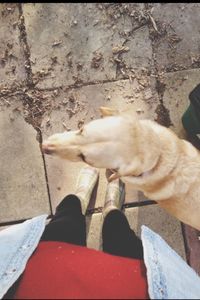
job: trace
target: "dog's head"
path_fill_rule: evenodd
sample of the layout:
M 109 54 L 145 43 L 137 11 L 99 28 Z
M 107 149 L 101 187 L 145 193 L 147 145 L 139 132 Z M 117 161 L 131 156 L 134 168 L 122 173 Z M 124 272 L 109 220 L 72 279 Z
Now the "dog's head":
M 49 154 L 56 155 L 62 158 L 72 161 L 83 161 L 92 166 L 99 168 L 105 168 L 120 171 L 120 176 L 123 176 L 129 172 L 130 172 L 134 159 L 134 169 L 138 168 L 138 173 L 141 172 L 139 165 L 143 159 L 139 156 L 141 155 L 140 146 L 142 144 L 141 137 L 141 131 L 140 124 L 135 113 L 131 112 L 120 113 L 117 111 L 105 107 L 101 107 L 100 110 L 102 114 L 103 118 L 92 121 L 85 125 L 79 130 L 61 133 L 50 136 L 47 140 L 43 142 L 42 147 L 44 153 Z

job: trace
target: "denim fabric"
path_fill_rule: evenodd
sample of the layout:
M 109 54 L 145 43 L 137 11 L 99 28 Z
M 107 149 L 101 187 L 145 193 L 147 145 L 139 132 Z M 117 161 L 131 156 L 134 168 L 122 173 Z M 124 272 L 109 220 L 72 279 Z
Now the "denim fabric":
M 142 240 L 144 252 L 144 259 L 147 270 L 147 274 L 149 293 L 151 299 L 200 299 L 200 279 L 196 273 L 185 263 L 181 257 L 177 255 L 159 235 L 155 233 L 145 226 L 142 226 Z M 0 232 L 0 299 L 4 295 L 11 286 L 17 280 L 24 270 L 28 260 L 36 248 L 38 244 L 45 227 L 45 222 L 48 215 L 41 215 L 25 222 L 8 228 Z
M 29 258 L 32 254 L 38 244 L 45 227 L 45 221 L 48 215 L 42 215 L 32 219 L 16 225 L 10 227 L 0 232 L 0 298 L 2 298 L 7 291 L 12 285 L 20 276 L 24 270 L 27 262 Z
M 149 291 L 149 295 L 151 299 L 200 299 L 200 278 L 192 268 L 188 266 L 184 260 L 157 234 L 145 226 L 142 226 L 142 232 L 141 236 L 143 244 L 144 255 L 144 259 L 147 270 L 148 287 Z

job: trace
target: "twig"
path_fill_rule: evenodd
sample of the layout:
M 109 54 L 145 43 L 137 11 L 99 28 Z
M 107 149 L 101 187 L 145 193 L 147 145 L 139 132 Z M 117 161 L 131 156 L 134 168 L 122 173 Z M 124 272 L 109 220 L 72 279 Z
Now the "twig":
M 153 28 L 154 28 L 156 32 L 160 33 L 158 30 L 156 23 L 153 17 L 149 14 L 148 14 L 153 26 Z

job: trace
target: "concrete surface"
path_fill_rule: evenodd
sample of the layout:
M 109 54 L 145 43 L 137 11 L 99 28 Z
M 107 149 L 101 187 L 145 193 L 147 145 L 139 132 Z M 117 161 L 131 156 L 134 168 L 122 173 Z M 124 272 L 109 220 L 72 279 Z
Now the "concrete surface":
M 200 81 L 200 69 L 195 69 L 186 71 L 184 70 L 166 74 L 165 77 L 164 82 L 166 85 L 163 100 L 165 107 L 169 110 L 170 114 L 170 118 L 172 123 L 171 128 L 178 136 L 184 138 L 185 136 L 185 132 L 181 122 L 181 118 L 186 109 L 189 105 L 189 94 L 195 87 Z
M 116 78 L 116 69 L 117 65 L 115 59 L 119 57 L 112 51 L 114 47 L 125 45 L 130 49 L 122 54 L 124 62 L 129 67 L 138 69 L 151 66 L 152 51 L 148 33 L 148 28 L 139 28 L 134 33 L 131 39 L 127 38 L 132 30 L 132 21 L 130 17 L 124 18 L 117 10 L 115 22 L 112 27 L 109 17 L 106 13 L 104 6 L 100 7 L 97 3 L 74 4 L 64 3 L 58 5 L 54 3 L 47 5 L 41 3 L 31 4 L 32 3 L 23 5 L 28 41 L 31 51 L 31 61 L 34 79 L 38 87 L 43 88 L 48 88 L 64 86 L 80 82 L 93 82 L 97 80 L 111 80 Z M 144 4 L 137 4 L 133 7 L 143 8 Z M 146 48 L 145 52 L 141 53 L 141 48 Z
M 23 53 L 23 49 L 20 46 L 20 39 L 19 41 L 20 34 L 18 24 L 20 14 L 18 8 L 15 4 L 11 3 L 9 4 L 5 4 L 1 3 L 0 8 L 0 41 L 1 39 L 0 46 L 0 87 L 8 86 L 12 86 L 15 82 L 21 82 L 26 79 L 26 75 L 24 66 L 25 60 Z
M 181 122 L 181 117 L 188 104 L 188 94 L 200 80 L 199 64 L 199 12 L 200 4 L 190 3 L 146 3 L 85 3 L 81 4 L 65 3 L 8 3 L 0 4 L 0 151 L 1 156 L 0 165 L 1 174 L 0 185 L 0 198 L 1 204 L 0 223 L 31 217 L 44 212 L 50 213 L 49 200 L 54 210 L 59 201 L 69 192 L 73 192 L 77 175 L 83 164 L 75 164 L 45 156 L 45 163 L 47 170 L 47 182 L 42 158 L 36 138 L 36 132 L 27 121 L 38 131 L 42 131 L 43 139 L 53 133 L 77 128 L 81 124 L 99 116 L 98 107 L 104 105 L 121 109 L 135 109 L 142 118 L 146 117 L 171 127 L 181 138 L 185 135 Z M 175 250 L 185 259 L 184 246 L 180 222 L 170 216 L 154 205 L 137 208 L 128 208 L 125 212 L 133 229 L 140 233 L 140 224 L 145 224 L 162 235 Z M 101 213 L 96 213 L 87 217 L 88 246 L 96 249 L 101 248 Z M 96 193 L 96 203 L 91 203 L 91 207 L 102 207 L 106 188 L 105 171 L 101 170 L 99 184 Z M 140 201 L 144 197 L 139 193 L 127 185 L 126 202 Z M 46 194 L 48 183 L 50 195 Z
M 1 205 L 0 214 L 0 223 L 28 218 L 44 213 L 50 213 L 49 201 L 47 191 L 43 162 L 38 142 L 36 140 L 36 132 L 31 125 L 27 124 L 19 110 L 21 107 L 21 103 L 15 99 L 15 104 L 12 106 L 12 98 L 6 100 L 11 102 L 10 106 L 6 109 L 0 108 L 0 155 L 1 159 L 0 166 L 1 171 L 0 182 L 0 201 Z
M 96 213 L 92 215 L 87 217 L 86 219 L 87 231 L 87 245 L 90 249 L 91 248 L 98 250 L 98 249 L 102 250 L 102 238 L 101 234 L 103 223 L 102 213 Z
M 200 30 L 199 32 L 200 21 L 199 17 L 200 5 L 199 3 L 168 3 L 165 5 L 158 3 L 153 5 L 152 17 L 156 20 L 158 30 L 162 32 L 161 36 L 156 41 L 154 47 L 157 64 L 156 65 L 161 71 L 163 68 L 167 71 L 173 71 L 195 67 L 199 68 L 200 64 L 200 57 L 199 52 L 200 42 L 199 38 Z M 167 26 L 167 32 L 164 30 Z

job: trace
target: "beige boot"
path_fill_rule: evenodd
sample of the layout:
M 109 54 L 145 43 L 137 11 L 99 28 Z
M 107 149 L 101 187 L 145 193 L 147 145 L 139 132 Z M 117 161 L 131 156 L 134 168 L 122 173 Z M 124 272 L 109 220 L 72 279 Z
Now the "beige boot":
M 81 203 L 82 210 L 82 214 L 85 215 L 92 193 L 99 176 L 99 170 L 95 168 L 86 166 L 88 167 L 82 168 L 78 176 L 76 187 L 75 195 L 80 199 Z
M 111 182 L 108 183 L 106 192 L 105 201 L 102 213 L 103 214 L 103 218 L 105 218 L 110 211 L 116 209 L 121 210 L 123 204 L 125 199 L 125 185 L 120 179 L 116 179 Z M 111 171 L 107 171 L 107 177 L 111 177 L 109 176 L 113 173 Z

